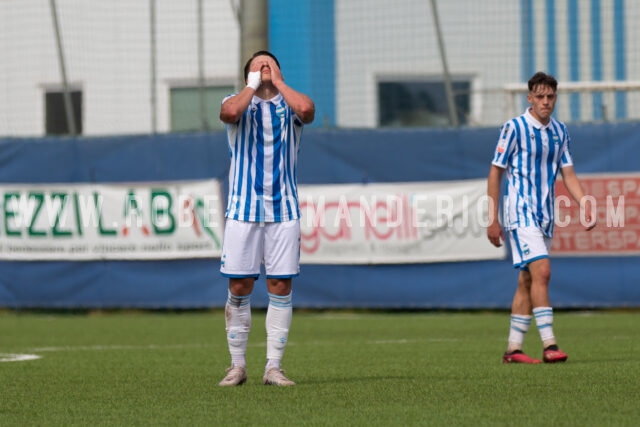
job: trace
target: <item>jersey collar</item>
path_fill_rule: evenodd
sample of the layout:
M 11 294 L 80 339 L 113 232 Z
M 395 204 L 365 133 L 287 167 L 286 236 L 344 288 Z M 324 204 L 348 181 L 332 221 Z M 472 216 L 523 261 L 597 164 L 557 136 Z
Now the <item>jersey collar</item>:
M 255 105 L 264 102 L 269 102 L 277 105 L 278 104 L 282 101 L 282 96 L 279 92 L 279 94 L 269 99 L 263 99 L 255 95 L 253 96 L 252 100 L 252 104 Z
M 530 125 L 538 129 L 544 130 L 545 129 L 551 126 L 552 120 L 553 119 L 550 119 L 548 124 L 544 125 L 534 118 L 530 112 L 530 108 L 527 108 L 527 109 L 524 114 L 525 118 Z

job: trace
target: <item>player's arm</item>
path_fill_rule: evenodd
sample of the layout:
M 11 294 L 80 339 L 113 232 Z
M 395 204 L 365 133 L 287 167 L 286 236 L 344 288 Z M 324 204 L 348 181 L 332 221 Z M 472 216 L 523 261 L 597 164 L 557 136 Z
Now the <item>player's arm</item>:
M 236 95 L 228 98 L 222 103 L 220 114 L 220 120 L 225 123 L 230 124 L 237 123 L 247 109 L 255 93 L 261 84 L 261 76 L 260 65 L 256 63 L 250 68 L 246 81 L 246 87 Z
M 564 184 L 567 190 L 576 203 L 580 204 L 580 203 L 585 196 L 584 191 L 573 166 L 566 166 L 560 169 Z M 590 200 L 586 200 L 584 206 L 581 205 L 581 209 L 585 209 L 585 219 L 588 225 L 587 230 L 591 230 L 596 224 L 596 218 L 592 218 L 591 213 L 593 211 Z
M 279 68 L 273 59 L 268 58 L 268 63 L 270 68 L 272 83 L 284 98 L 286 102 L 301 120 L 306 124 L 313 122 L 315 115 L 315 105 L 311 98 L 297 91 L 290 87 L 285 83 Z
M 490 242 L 496 247 L 500 247 L 505 239 L 504 233 L 498 219 L 499 217 L 499 205 L 502 177 L 505 169 L 492 164 L 491 167 L 488 178 L 487 187 L 487 193 L 489 200 L 488 222 L 487 235 Z
M 239 93 L 226 99 L 222 104 L 219 117 L 222 122 L 229 124 L 237 123 L 247 109 L 253 97 L 255 90 L 248 86 Z

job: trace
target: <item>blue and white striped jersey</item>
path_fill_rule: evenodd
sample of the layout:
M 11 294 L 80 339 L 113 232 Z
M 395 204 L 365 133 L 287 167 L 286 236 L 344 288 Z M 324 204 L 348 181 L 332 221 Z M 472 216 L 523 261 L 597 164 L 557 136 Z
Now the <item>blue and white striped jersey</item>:
M 503 207 L 503 226 L 508 230 L 529 226 L 538 226 L 546 236 L 553 237 L 554 224 L 555 181 L 560 168 L 573 165 L 569 149 L 570 139 L 566 126 L 552 117 L 548 125 L 542 125 L 527 111 L 523 114 L 505 123 L 501 128 L 499 137 L 492 164 L 506 169 L 507 193 Z
M 297 189 L 297 157 L 303 126 L 302 122 L 287 104 L 282 96 L 279 94 L 268 101 L 254 96 L 247 110 L 236 124 L 226 124 L 231 160 L 229 175 L 229 187 L 226 217 L 237 220 L 255 222 L 281 222 L 300 218 Z

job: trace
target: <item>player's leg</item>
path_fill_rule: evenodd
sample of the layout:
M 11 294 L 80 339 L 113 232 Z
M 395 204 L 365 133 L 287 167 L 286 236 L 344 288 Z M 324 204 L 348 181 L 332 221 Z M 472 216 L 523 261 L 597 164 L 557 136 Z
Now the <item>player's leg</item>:
M 531 323 L 532 318 L 531 313 L 532 308 L 530 295 L 531 285 L 531 274 L 527 271 L 521 269 L 518 279 L 518 285 L 512 302 L 510 320 L 510 329 L 508 341 L 507 354 L 518 350 L 522 350 L 523 341 Z
M 540 258 L 528 264 L 528 268 L 531 275 L 531 300 L 533 308 L 540 307 L 547 307 L 550 305 L 549 290 L 549 284 L 551 276 L 551 268 L 549 258 Z
M 522 249 L 524 244 L 522 233 L 518 230 L 512 230 L 509 236 L 514 267 L 519 268 L 518 284 L 513 298 L 511 307 L 510 324 L 507 349 L 503 356 L 503 363 L 524 363 L 531 364 L 540 363 L 540 360 L 532 358 L 524 353 L 522 349 L 524 338 L 529 329 L 532 318 L 531 313 L 532 309 L 531 294 L 531 288 L 532 280 L 531 275 L 527 268 L 525 259 L 527 251 Z
M 543 359 L 545 363 L 564 362 L 568 358 L 567 354 L 559 349 L 554 333 L 553 326 L 554 318 L 548 290 L 551 273 L 549 258 L 536 261 L 530 264 L 530 269 L 532 273 L 532 289 L 533 313 L 540 335 L 541 340 L 543 344 Z
M 507 349 L 503 357 L 503 363 L 522 363 L 531 364 L 540 363 L 540 360 L 532 358 L 522 351 L 522 347 L 525 335 L 529 329 L 532 320 L 530 292 L 531 286 L 531 276 L 529 272 L 525 270 L 521 270 L 518 279 L 518 285 L 512 302 L 510 320 L 510 325 Z
M 288 340 L 289 331 L 292 319 L 292 297 L 291 288 L 292 278 L 283 279 L 267 278 L 268 286 L 269 301 L 265 324 L 267 335 L 267 361 L 265 367 L 265 374 L 263 380 L 264 384 L 271 384 L 280 386 L 293 385 L 296 384 L 284 376 L 284 372 L 281 368 L 281 363 Z
M 287 342 L 292 318 L 292 294 L 291 292 L 292 278 L 267 278 L 269 301 L 265 324 L 267 335 L 267 361 L 265 370 L 274 369 L 280 370 L 280 363 L 282 359 Z
M 292 278 L 298 275 L 299 270 L 300 229 L 298 220 L 289 222 L 268 224 L 265 228 L 265 268 L 267 276 L 267 288 L 269 296 L 269 302 L 265 325 L 267 333 L 267 359 L 263 383 L 283 386 L 294 385 L 294 382 L 285 377 L 280 366 L 288 340 L 289 331 L 292 319 Z
M 550 302 L 549 291 L 549 286 L 551 275 L 551 266 L 549 258 L 549 253 L 551 246 L 551 238 L 545 235 L 538 229 L 527 229 L 526 238 L 530 252 L 527 266 L 531 275 L 531 292 L 532 312 L 538 328 L 543 346 L 543 361 L 548 363 L 559 362 L 564 362 L 568 356 L 558 348 L 553 329 L 553 309 Z
M 229 278 L 227 301 L 225 305 L 225 322 L 228 346 L 231 359 L 231 366 L 227 370 L 227 374 L 219 384 L 221 386 L 233 386 L 243 384 L 246 380 L 246 352 L 249 334 L 251 327 L 251 312 L 250 297 L 254 286 L 255 280 L 259 276 L 262 247 L 261 232 L 255 223 L 251 223 L 228 220 L 226 225 L 221 268 L 222 275 Z
M 553 311 L 550 302 L 549 293 L 548 289 L 551 273 L 550 263 L 548 258 L 533 261 L 529 266 L 532 277 L 532 287 L 531 292 L 533 307 L 532 309 L 544 348 L 557 344 L 553 330 Z
M 251 327 L 251 317 L 250 296 L 255 279 L 251 278 L 243 279 L 230 279 L 227 301 L 225 305 L 225 322 L 228 347 L 231 358 L 231 365 L 227 370 L 226 374 L 219 384 L 221 386 L 233 386 L 243 384 L 246 380 L 246 352 L 249 334 Z

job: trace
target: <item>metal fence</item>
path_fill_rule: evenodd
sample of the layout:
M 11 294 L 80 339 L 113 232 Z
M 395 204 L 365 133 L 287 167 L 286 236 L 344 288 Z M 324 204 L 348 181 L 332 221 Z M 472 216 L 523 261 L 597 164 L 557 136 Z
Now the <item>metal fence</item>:
M 0 136 L 107 135 L 222 130 L 217 116 L 222 98 L 240 87 L 239 72 L 249 52 L 265 47 L 284 57 L 285 76 L 318 100 L 315 126 L 343 128 L 496 126 L 526 107 L 521 85 L 538 69 L 556 74 L 562 88 L 556 115 L 565 122 L 595 122 L 640 120 L 640 51 L 634 46 L 640 35 L 640 3 L 627 0 L 481 0 L 470 2 L 466 0 L 303 0 L 292 2 L 281 0 L 168 0 L 88 2 L 84 0 L 5 0 L 0 3 Z M 321 72 L 324 86 L 310 84 Z M 317 46 L 323 42 L 327 49 L 317 54 Z

